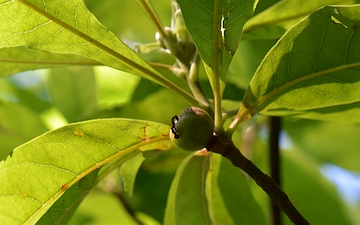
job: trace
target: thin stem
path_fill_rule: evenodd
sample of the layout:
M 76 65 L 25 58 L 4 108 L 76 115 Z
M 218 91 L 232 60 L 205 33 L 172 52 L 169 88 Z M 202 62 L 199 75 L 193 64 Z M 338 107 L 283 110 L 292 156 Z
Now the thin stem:
M 184 79 L 186 78 L 186 74 L 189 73 L 183 69 L 176 66 L 161 63 L 153 62 L 148 62 L 148 64 L 154 68 L 162 69 L 167 70 L 174 74 L 178 77 Z
M 188 85 L 194 96 L 199 102 L 202 106 L 208 108 L 210 104 L 209 104 L 208 100 L 205 95 L 200 85 L 199 80 L 199 69 L 200 57 L 198 53 L 196 51 L 193 62 L 191 65 L 188 78 L 187 79 Z
M 269 141 L 270 155 L 270 175 L 274 182 L 278 184 L 279 187 L 281 187 L 280 166 L 280 157 L 279 144 L 279 140 L 281 129 L 281 118 L 279 117 L 269 117 L 270 133 Z M 272 201 L 271 206 L 272 224 L 275 225 L 280 225 L 282 224 L 280 208 L 273 202 Z
M 170 37 L 165 29 L 165 28 L 157 14 L 153 8 L 151 4 L 148 0 L 138 0 L 138 2 L 143 9 L 150 18 L 157 30 L 160 34 L 166 41 L 167 42 L 171 43 Z M 174 51 L 176 50 L 171 48 L 173 48 L 173 46 L 169 46 L 169 51 L 174 50 Z
M 211 143 L 212 146 L 208 145 L 207 148 L 213 152 L 220 154 L 231 161 L 233 165 L 241 169 L 246 172 L 249 176 L 253 178 L 258 185 L 266 192 L 273 202 L 275 202 L 289 218 L 294 224 L 299 225 L 309 225 L 309 223 L 297 210 L 291 202 L 288 197 L 274 181 L 270 177 L 265 174 L 249 160 L 243 156 L 241 152 L 236 148 L 231 140 L 224 136 L 217 137 L 215 135 Z
M 238 109 L 234 109 L 234 110 L 227 111 L 222 113 L 223 121 L 226 121 L 228 118 L 236 115 L 238 111 Z
M 172 71 L 176 68 L 179 69 L 179 68 L 171 65 L 155 62 L 147 62 L 149 65 L 155 68 L 165 69 L 171 71 Z
M 93 66 L 104 65 L 96 61 L 90 60 L 86 61 L 70 60 L 69 61 L 63 60 L 58 60 L 56 59 L 52 60 L 51 58 L 47 59 L 36 59 L 32 60 L 28 59 L 8 58 L 0 58 L 0 63 L 14 63 L 29 64 L 41 64 L 53 66 L 73 65 L 80 66 Z
M 242 102 L 240 108 L 238 111 L 234 119 L 226 131 L 226 136 L 230 138 L 235 131 L 237 127 L 240 123 L 245 121 L 251 118 L 252 116 L 248 107 L 247 109 Z
M 189 67 L 189 63 L 185 56 L 185 55 L 182 50 L 178 47 L 169 34 L 166 30 L 159 17 L 149 1 L 147 0 L 138 0 L 138 2 L 143 9 L 150 18 L 159 33 L 163 39 L 164 41 L 165 47 L 170 50 L 171 53 L 178 59 L 187 67 Z
M 222 116 L 221 101 L 220 78 L 220 74 L 219 51 L 219 37 L 220 23 L 219 25 L 220 17 L 219 15 L 220 11 L 220 0 L 215 0 L 214 2 L 213 21 L 213 56 L 213 88 L 214 102 L 215 120 L 214 118 L 215 126 L 215 132 L 219 133 L 223 133 L 223 125 Z

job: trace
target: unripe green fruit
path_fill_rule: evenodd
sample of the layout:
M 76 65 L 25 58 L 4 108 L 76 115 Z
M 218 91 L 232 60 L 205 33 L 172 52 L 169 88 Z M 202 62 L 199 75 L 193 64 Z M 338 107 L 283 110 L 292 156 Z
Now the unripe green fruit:
M 182 149 L 191 151 L 200 150 L 205 147 L 209 142 L 213 135 L 213 130 L 214 126 L 213 121 L 210 116 L 207 112 L 199 108 L 195 107 L 191 107 L 184 110 L 180 116 L 181 117 L 174 116 L 172 121 L 173 125 L 170 131 L 170 137 L 174 144 L 178 147 Z

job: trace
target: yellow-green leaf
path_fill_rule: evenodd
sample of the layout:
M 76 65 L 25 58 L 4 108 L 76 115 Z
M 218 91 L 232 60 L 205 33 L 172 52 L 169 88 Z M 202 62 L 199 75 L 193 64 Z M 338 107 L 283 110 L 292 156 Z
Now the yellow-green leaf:
M 44 68 L 63 67 L 63 66 L 80 65 L 90 66 L 101 65 L 97 62 L 86 58 L 81 57 L 77 55 L 70 55 L 52 54 L 47 52 L 39 51 L 34 50 L 23 47 L 17 47 L 15 48 L 8 48 L 0 49 L 0 63 L 1 65 L 0 76 L 6 76 L 25 71 L 39 69 Z
M 35 224 L 40 218 L 66 190 L 84 177 L 92 172 L 117 159 L 133 155 L 142 147 L 156 143 L 157 149 L 165 150 L 173 146 L 168 136 L 169 126 L 153 122 L 127 119 L 106 119 L 83 122 L 69 125 L 47 133 L 15 149 L 10 157 L 0 163 L 0 181 L 1 185 L 0 192 L 0 224 Z
M 111 67 L 136 75 L 149 79 L 175 91 L 193 104 L 198 104 L 194 98 L 157 72 L 138 55 L 109 30 L 99 22 L 95 16 L 88 10 L 82 0 L 74 0 L 65 2 L 61 0 L 48 1 L 32 0 L 0 0 L 0 50 L 5 48 L 26 47 L 31 49 L 44 51 L 57 54 L 73 54 L 96 61 L 104 65 Z

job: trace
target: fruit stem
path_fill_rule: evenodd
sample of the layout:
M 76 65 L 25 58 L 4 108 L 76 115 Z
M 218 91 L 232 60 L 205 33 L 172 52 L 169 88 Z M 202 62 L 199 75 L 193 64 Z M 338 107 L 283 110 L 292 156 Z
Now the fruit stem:
M 213 24 L 213 59 L 213 85 L 214 105 L 215 116 L 214 121 L 215 129 L 214 127 L 215 132 L 219 134 L 224 132 L 222 117 L 222 113 L 221 102 L 222 99 L 220 87 L 220 72 L 219 53 L 219 49 L 218 42 L 219 44 L 220 16 L 219 17 L 220 9 L 220 0 L 216 0 L 214 1 Z

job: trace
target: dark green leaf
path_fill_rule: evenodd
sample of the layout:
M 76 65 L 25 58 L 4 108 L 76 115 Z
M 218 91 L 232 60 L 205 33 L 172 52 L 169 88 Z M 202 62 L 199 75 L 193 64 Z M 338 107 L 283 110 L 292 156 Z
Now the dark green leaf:
M 89 190 L 93 187 L 96 182 L 96 181 L 98 174 L 100 168 L 98 169 L 96 169 L 91 172 L 84 177 L 79 180 L 78 183 L 78 187 L 84 190 Z
M 194 155 L 187 161 L 185 160 L 186 165 L 183 170 L 179 179 L 179 183 L 177 188 L 175 200 L 175 220 L 177 225 L 186 224 L 192 224 L 196 222 L 196 224 L 213 224 L 210 218 L 209 209 L 206 191 L 206 181 L 209 170 L 209 155 Z
M 139 169 L 145 159 L 141 154 L 138 154 L 138 155 L 130 159 L 121 166 L 120 171 L 121 176 L 124 184 L 124 190 L 129 194 L 127 195 L 132 196 L 133 192 L 134 185 L 136 176 Z
M 290 110 L 308 110 L 352 103 L 360 101 L 359 87 L 360 83 L 360 59 L 359 50 L 360 28 L 359 24 L 360 6 L 327 6 L 312 14 L 295 26 L 280 39 L 263 60 L 252 80 L 243 100 L 244 105 L 251 114 L 259 113 L 264 114 L 272 110 L 281 110 L 285 113 Z
M 177 224 L 175 225 L 188 224 L 212 224 L 209 212 L 207 196 L 209 189 L 209 185 L 207 185 L 207 177 L 209 170 L 209 155 L 198 155 L 190 154 L 182 163 L 178 168 L 169 192 L 167 204 L 164 221 L 164 225 L 170 225 Z
M 249 225 L 258 224 L 256 225 L 266 224 L 265 217 L 257 202 L 255 201 L 253 196 L 249 187 L 248 181 L 240 170 L 232 165 L 229 161 L 220 155 L 214 154 L 212 156 L 212 179 L 211 184 L 212 202 L 213 206 L 212 211 L 215 216 L 216 224 L 239 225 Z
M 267 53 L 276 42 L 272 40 L 244 40 L 239 43 L 239 51 L 237 51 L 229 68 L 228 74 L 228 78 L 226 87 L 225 91 L 226 93 L 229 83 L 235 84 L 239 88 L 246 90 L 252 78 L 261 62 Z M 243 95 L 234 92 L 233 97 L 235 96 L 242 99 Z M 226 96 L 223 97 L 226 98 Z
M 224 0 L 218 1 L 218 5 L 214 6 L 217 2 L 204 0 L 199 1 L 179 0 L 177 1 L 181 7 L 186 25 L 203 60 L 207 67 L 214 71 L 214 54 L 219 55 L 219 62 L 217 62 L 220 67 L 220 75 L 222 83 L 222 89 L 225 85 L 227 71 L 233 56 L 236 52 L 245 22 L 252 16 L 256 1 L 252 0 L 238 0 L 228 1 Z M 214 21 L 214 8 L 215 6 L 219 10 L 218 21 Z M 214 29 L 219 30 L 216 32 L 217 38 L 214 37 Z M 216 52 L 213 52 L 214 46 L 217 48 Z M 213 41 L 219 39 L 219 44 Z M 209 81 L 212 82 L 212 77 Z
M 89 190 L 80 189 L 78 185 L 74 185 L 67 189 L 64 193 L 51 207 L 40 219 L 36 224 L 39 225 L 46 225 L 50 224 L 65 225 L 70 220 L 80 204 L 81 204 L 83 199 L 87 196 Z
M 296 0 L 283 0 L 274 5 L 266 10 L 258 14 L 249 20 L 244 27 L 244 39 L 275 39 L 279 38 L 289 29 L 296 23 L 312 12 L 323 6 L 330 5 L 335 5 L 352 4 L 357 3 L 360 1 L 352 0 L 304 0 L 300 1 Z

